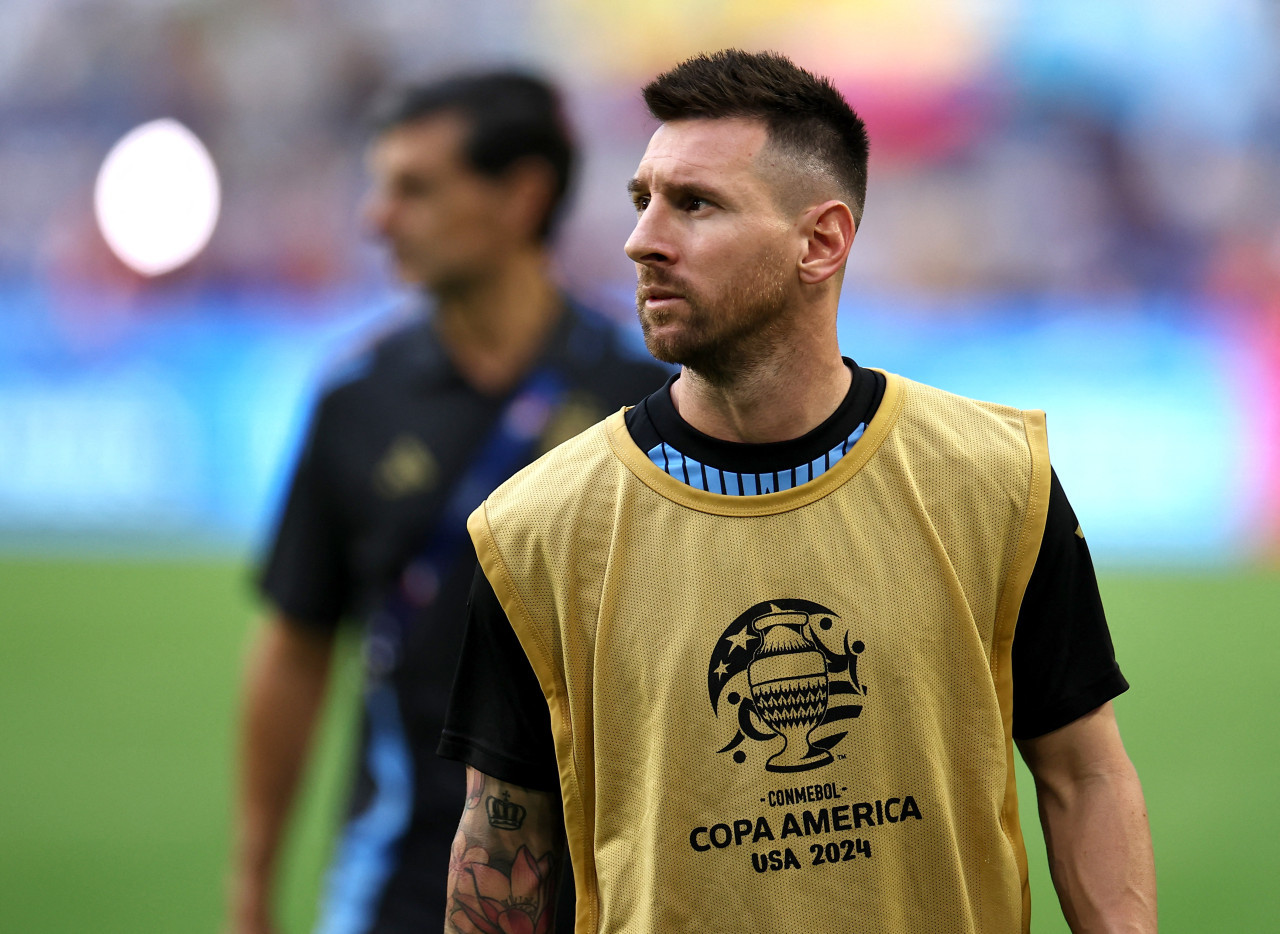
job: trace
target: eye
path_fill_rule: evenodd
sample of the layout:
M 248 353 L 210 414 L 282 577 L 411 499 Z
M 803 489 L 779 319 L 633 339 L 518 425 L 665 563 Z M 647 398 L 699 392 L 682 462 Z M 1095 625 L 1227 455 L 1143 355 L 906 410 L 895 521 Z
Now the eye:
M 648 195 L 637 195 L 633 197 L 633 203 L 637 213 L 642 213 L 648 206 L 651 200 Z
M 711 203 L 702 197 L 696 196 L 689 196 L 685 202 L 685 207 L 687 211 L 695 213 L 707 208 L 711 207 Z
M 408 199 L 415 199 L 428 197 L 432 194 L 434 186 L 430 180 L 417 176 L 407 176 L 397 179 L 394 189 L 398 196 Z

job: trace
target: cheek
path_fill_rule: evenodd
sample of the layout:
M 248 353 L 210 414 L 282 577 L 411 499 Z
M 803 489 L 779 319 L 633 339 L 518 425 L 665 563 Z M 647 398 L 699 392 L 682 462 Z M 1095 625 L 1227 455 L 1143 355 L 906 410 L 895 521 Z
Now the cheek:
M 711 275 L 723 278 L 731 269 L 738 275 L 742 270 L 758 268 L 762 265 L 776 265 L 784 245 L 775 230 L 758 226 L 742 225 L 726 226 L 703 244 L 704 267 Z
M 509 225 L 505 213 L 505 204 L 490 198 L 475 197 L 466 201 L 461 201 L 455 205 L 443 234 L 458 241 L 460 245 L 465 243 L 469 249 L 495 248 L 501 245 Z
M 721 285 L 732 281 L 742 268 L 749 266 L 753 261 L 748 252 L 743 249 L 743 242 L 730 234 L 718 232 L 715 237 L 705 237 L 690 243 L 684 250 L 684 255 L 690 268 L 700 283 L 706 288 L 718 289 Z
M 417 203 L 399 212 L 397 216 L 396 233 L 400 239 L 416 244 L 420 244 L 431 238 L 438 224 L 436 217 L 438 213 L 437 206 L 426 203 Z
M 792 242 L 777 231 L 771 229 L 761 234 L 757 243 L 757 247 L 743 264 L 743 269 L 750 272 L 754 279 L 775 279 L 793 264 L 792 260 L 794 255 Z
M 708 259 L 704 266 L 705 272 L 700 284 L 701 290 L 707 295 L 722 298 L 751 288 L 751 283 L 759 281 L 764 270 L 772 268 L 770 255 L 743 250 L 740 246 L 723 250 Z

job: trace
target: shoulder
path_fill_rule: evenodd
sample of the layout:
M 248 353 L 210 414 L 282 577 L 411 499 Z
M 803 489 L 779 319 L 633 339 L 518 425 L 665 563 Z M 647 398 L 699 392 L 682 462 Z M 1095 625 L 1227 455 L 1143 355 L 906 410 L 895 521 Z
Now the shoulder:
M 902 385 L 904 414 L 919 420 L 933 420 L 978 430 L 989 429 L 997 425 L 1005 425 L 1017 428 L 1025 423 L 1029 415 L 1043 413 L 1026 411 L 1000 403 L 970 398 L 900 376 L 891 376 Z
M 363 398 L 368 392 L 399 386 L 445 366 L 446 358 L 425 313 L 416 311 L 410 314 L 400 313 L 373 325 L 359 334 L 337 355 L 328 362 L 321 374 L 318 396 L 321 410 L 341 408 L 352 399 Z
M 523 590 L 529 581 L 570 579 L 582 571 L 586 557 L 607 555 L 618 511 L 628 509 L 628 469 L 614 453 L 610 436 L 624 422 L 621 410 L 539 458 L 495 490 L 470 517 L 467 526 L 478 556 L 506 605 L 508 592 L 522 591 L 522 601 L 536 597 Z M 495 573 L 507 583 L 501 588 L 496 584 Z
M 936 517 L 948 515 L 965 525 L 979 512 L 992 519 L 1003 516 L 1012 524 L 1024 519 L 1041 529 L 1049 491 L 1050 464 L 1043 412 L 972 399 L 899 377 L 890 377 L 890 385 L 899 380 L 898 418 L 885 441 L 886 467 L 907 475 Z
M 625 468 L 613 452 L 609 436 L 623 418 L 619 410 L 541 456 L 502 484 L 487 498 L 483 507 L 491 523 L 496 527 L 515 525 L 535 526 L 545 531 L 570 531 L 582 515 L 599 513 L 612 498 Z
M 622 418 L 622 412 L 617 412 L 597 422 L 573 437 L 559 444 L 522 469 L 498 487 L 491 496 L 490 500 L 517 498 L 535 491 L 541 497 L 569 501 L 580 495 L 582 487 L 589 485 L 597 472 L 604 464 L 616 462 L 608 436 L 614 420 Z
M 938 456 L 980 460 L 992 457 L 1009 456 L 1024 460 L 1043 445 L 1045 415 L 1040 410 L 1023 410 L 1003 404 L 969 398 L 899 376 L 890 376 L 890 384 L 897 382 L 900 388 L 900 412 L 895 430 L 906 443 L 922 452 L 931 452 Z

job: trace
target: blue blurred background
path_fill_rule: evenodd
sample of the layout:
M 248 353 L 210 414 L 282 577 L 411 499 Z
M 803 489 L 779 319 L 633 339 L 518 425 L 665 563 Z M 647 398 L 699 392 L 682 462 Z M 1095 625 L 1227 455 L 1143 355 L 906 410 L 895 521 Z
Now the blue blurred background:
M 652 127 L 637 97 L 640 82 L 690 52 L 727 45 L 777 48 L 836 80 L 868 122 L 873 144 L 869 201 L 846 284 L 841 343 L 856 359 L 964 393 L 1048 411 L 1054 459 L 1100 557 L 1129 563 L 1230 561 L 1274 549 L 1280 518 L 1280 26 L 1275 5 L 1261 0 L 1002 0 L 879 2 L 647 2 L 355 0 L 7 0 L 0 12 L 0 404 L 0 548 L 250 553 L 264 539 L 305 409 L 323 372 L 403 302 L 358 221 L 364 139 L 360 117 L 375 91 L 389 82 L 496 63 L 529 65 L 561 81 L 587 157 L 560 255 L 562 276 L 573 288 L 627 322 L 633 273 L 621 250 L 631 218 L 623 187 Z M 208 145 L 223 182 L 222 211 L 210 245 L 182 269 L 148 280 L 112 256 L 94 222 L 91 190 L 106 151 L 133 126 L 162 116 L 182 120 Z
M 855 358 L 957 391 L 1049 412 L 1054 460 L 1102 558 L 1129 562 L 1220 562 L 1267 552 L 1280 524 L 1280 27 L 1275 6 L 1262 0 L 1191 0 L 1173 5 L 1137 0 L 1016 0 L 876 2 L 471 2 L 308 0 L 212 3 L 186 0 L 8 0 L 0 15 L 0 401 L 0 548 L 251 552 L 264 538 L 305 409 L 323 372 L 403 302 L 359 224 L 365 106 L 386 83 L 494 63 L 529 65 L 562 82 L 587 158 L 560 256 L 564 280 L 627 322 L 633 273 L 621 250 L 631 217 L 623 187 L 652 127 L 637 97 L 641 81 L 689 52 L 727 45 L 776 48 L 833 77 L 867 119 L 873 143 L 869 204 L 846 284 L 841 343 Z M 94 221 L 91 189 L 106 152 L 127 130 L 160 116 L 180 119 L 208 145 L 223 182 L 222 212 L 209 247 L 182 269 L 148 280 L 112 256 Z

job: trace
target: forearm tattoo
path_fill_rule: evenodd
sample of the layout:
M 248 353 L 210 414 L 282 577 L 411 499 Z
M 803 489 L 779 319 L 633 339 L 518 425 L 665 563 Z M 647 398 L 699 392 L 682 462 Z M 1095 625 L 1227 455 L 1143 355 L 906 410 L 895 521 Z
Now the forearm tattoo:
M 510 801 L 510 793 L 504 789 L 501 793 L 501 800 L 494 796 L 489 796 L 486 800 L 486 811 L 489 824 L 495 828 L 509 830 L 517 830 L 522 827 L 526 813 L 526 808 Z
M 460 934 L 544 934 L 552 928 L 562 845 L 558 801 L 553 796 L 505 784 L 468 768 L 467 798 L 450 858 L 445 931 Z
M 467 777 L 467 792 L 464 806 L 466 810 L 472 810 L 479 805 L 485 784 L 485 775 L 476 770 L 468 768 L 466 773 Z

